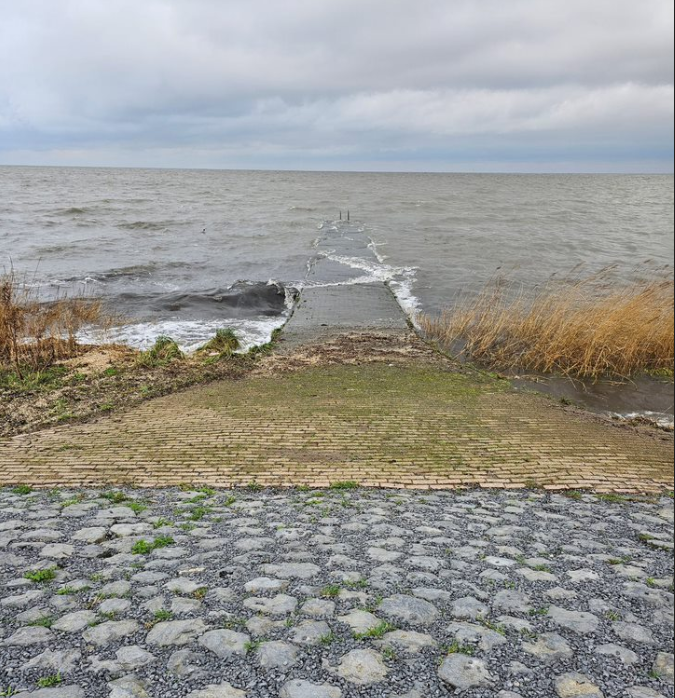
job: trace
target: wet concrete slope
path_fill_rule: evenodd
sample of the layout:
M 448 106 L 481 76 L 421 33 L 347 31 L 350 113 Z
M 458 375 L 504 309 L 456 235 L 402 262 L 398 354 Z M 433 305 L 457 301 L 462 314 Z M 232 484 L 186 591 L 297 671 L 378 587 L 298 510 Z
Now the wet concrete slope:
M 298 305 L 284 332 L 284 338 L 286 346 L 295 346 L 348 332 L 373 330 L 404 333 L 408 330 L 408 321 L 392 290 L 388 287 L 388 274 L 379 270 L 388 269 L 378 257 L 371 240 L 357 223 L 326 223 L 322 235 L 315 243 L 316 253 L 309 262 L 306 280 Z

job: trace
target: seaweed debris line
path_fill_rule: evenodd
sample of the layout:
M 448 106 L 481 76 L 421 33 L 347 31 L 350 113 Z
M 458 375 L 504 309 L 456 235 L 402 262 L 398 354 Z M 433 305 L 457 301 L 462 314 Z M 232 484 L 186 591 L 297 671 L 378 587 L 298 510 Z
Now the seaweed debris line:
M 388 266 L 379 258 L 373 241 L 357 222 L 338 221 L 324 224 L 322 236 L 315 241 L 316 254 L 308 261 L 307 273 L 298 304 L 284 332 L 284 345 L 293 347 L 345 333 L 374 331 L 381 332 L 404 333 L 408 331 L 408 322 L 394 288 L 390 287 L 390 282 L 401 284 L 401 271 Z

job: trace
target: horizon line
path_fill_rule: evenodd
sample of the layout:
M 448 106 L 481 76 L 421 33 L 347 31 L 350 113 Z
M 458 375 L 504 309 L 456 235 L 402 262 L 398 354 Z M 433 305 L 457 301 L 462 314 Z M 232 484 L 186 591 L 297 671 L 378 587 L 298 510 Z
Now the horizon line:
M 551 176 L 561 175 L 586 176 L 675 176 L 675 170 L 666 172 L 658 171 L 613 171 L 609 170 L 587 171 L 543 170 L 522 171 L 506 170 L 487 170 L 483 171 L 459 170 L 345 170 L 318 169 L 286 168 L 227 167 L 174 166 L 106 165 L 83 165 L 27 164 L 0 163 L 0 168 L 33 169 L 91 169 L 173 171 L 220 172 L 245 172 L 272 173 L 279 172 L 305 174 L 377 174 L 388 175 L 393 174 L 410 175 L 414 174 L 429 175 L 482 175 Z

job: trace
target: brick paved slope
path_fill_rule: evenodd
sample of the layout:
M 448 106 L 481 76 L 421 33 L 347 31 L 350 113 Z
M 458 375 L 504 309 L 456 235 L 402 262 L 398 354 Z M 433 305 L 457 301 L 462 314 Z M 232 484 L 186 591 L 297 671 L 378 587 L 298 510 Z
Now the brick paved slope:
M 24 483 L 40 486 L 126 484 L 163 487 L 187 482 L 223 486 L 257 483 L 268 486 L 308 485 L 322 487 L 341 481 L 354 481 L 366 486 L 442 488 L 464 486 L 521 487 L 535 484 L 553 488 L 591 488 L 601 491 L 651 491 L 673 487 L 672 442 L 619 429 L 565 411 L 542 397 L 508 392 L 499 381 L 479 381 L 447 370 L 438 363 L 403 362 L 396 364 L 338 365 L 209 385 L 153 401 L 124 414 L 92 423 L 0 441 L 0 485 Z

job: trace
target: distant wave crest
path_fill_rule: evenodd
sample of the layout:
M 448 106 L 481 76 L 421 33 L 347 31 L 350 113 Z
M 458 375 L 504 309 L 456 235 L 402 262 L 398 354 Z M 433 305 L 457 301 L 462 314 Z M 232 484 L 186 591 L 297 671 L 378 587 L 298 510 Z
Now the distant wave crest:
M 121 229 L 128 230 L 162 231 L 173 225 L 172 221 L 161 221 L 157 222 L 149 221 L 135 221 L 133 222 L 117 224 L 117 227 Z

